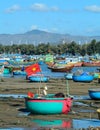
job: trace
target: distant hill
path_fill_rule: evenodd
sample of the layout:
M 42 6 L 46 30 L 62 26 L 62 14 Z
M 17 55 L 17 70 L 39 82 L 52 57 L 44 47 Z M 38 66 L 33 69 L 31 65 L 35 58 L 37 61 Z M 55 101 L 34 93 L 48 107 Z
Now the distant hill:
M 75 36 L 68 34 L 64 34 L 52 33 L 44 31 L 38 30 L 31 30 L 33 31 L 29 31 L 22 34 L 0 34 L 0 44 L 6 45 L 19 44 L 32 44 L 37 45 L 41 43 L 47 43 L 49 42 L 51 44 L 57 44 L 66 42 L 70 42 L 75 41 L 77 43 L 83 44 L 84 43 L 89 42 L 94 39 L 97 39 L 95 40 L 100 41 L 100 36 L 94 37 L 96 36 L 91 37 L 85 36 Z

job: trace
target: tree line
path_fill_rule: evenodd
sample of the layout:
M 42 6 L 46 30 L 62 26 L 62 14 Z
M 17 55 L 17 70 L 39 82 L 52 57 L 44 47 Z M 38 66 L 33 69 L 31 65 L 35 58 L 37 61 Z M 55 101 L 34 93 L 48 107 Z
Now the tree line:
M 74 41 L 73 41 L 69 43 L 66 42 L 62 44 L 63 43 L 58 44 L 54 44 L 46 43 L 48 44 L 43 43 L 36 45 L 36 46 L 32 44 L 24 44 L 16 45 L 18 44 L 8 45 L 4 45 L 0 44 L 0 54 L 4 53 L 8 54 L 12 54 L 19 53 L 23 55 L 23 54 L 30 55 L 44 55 L 48 53 L 53 54 L 57 54 L 61 55 L 62 54 L 74 55 L 78 54 L 76 55 L 81 55 L 83 56 L 87 54 L 90 55 L 100 54 L 100 41 L 97 42 L 94 38 L 91 42 L 86 44 L 82 44 L 82 45 L 77 43 Z

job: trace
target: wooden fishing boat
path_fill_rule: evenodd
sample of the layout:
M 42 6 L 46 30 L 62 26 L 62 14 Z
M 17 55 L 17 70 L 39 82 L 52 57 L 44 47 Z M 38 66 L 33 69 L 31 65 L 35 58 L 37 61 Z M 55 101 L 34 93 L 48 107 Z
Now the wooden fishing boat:
M 74 67 L 81 67 L 83 64 L 83 62 L 76 62 L 75 64 L 74 62 Z
M 6 61 L 11 65 L 14 66 L 28 66 L 35 63 L 35 61 L 21 61 L 11 60 Z
M 91 99 L 100 99 L 100 88 L 95 88 L 97 89 L 89 89 L 88 92 Z
M 93 81 L 94 77 L 94 76 L 89 74 L 85 72 L 79 75 L 73 75 L 72 77 L 73 81 L 78 82 L 89 82 Z
M 59 66 L 55 66 L 49 67 L 52 71 L 53 72 L 70 72 L 74 66 L 73 64 L 69 64 L 71 65 Z
M 31 98 L 27 97 L 26 99 L 25 97 L 25 103 L 26 107 L 31 113 L 36 114 L 44 114 L 42 115 L 51 114 L 62 114 L 60 113 L 66 114 L 70 111 L 72 104 L 72 98 L 68 97 L 69 98 L 59 97 L 55 97 L 54 94 L 47 94 L 46 96 L 42 97 L 38 97 L 35 95 L 32 99 L 32 95 Z
M 11 72 L 16 71 L 20 71 L 22 68 L 22 66 L 15 66 L 7 65 L 9 66 L 5 66 L 5 68 L 8 68 Z
M 91 62 L 83 62 L 83 66 L 90 67 L 96 66 L 100 66 L 100 61 L 93 61 Z

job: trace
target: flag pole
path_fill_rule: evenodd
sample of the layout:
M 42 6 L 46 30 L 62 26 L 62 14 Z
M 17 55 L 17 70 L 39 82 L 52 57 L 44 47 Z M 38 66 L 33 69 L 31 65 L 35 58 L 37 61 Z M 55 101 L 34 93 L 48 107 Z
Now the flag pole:
M 41 95 L 41 91 L 40 93 L 41 89 L 41 85 L 42 75 L 43 74 L 41 73 L 40 77 L 40 81 L 39 90 L 39 97 Z M 40 72 L 42 72 L 41 70 L 41 69 L 40 67 Z M 39 65 L 39 64 L 38 63 L 38 65 Z
M 67 95 L 69 98 L 69 87 L 68 80 L 66 80 L 66 84 L 67 90 Z

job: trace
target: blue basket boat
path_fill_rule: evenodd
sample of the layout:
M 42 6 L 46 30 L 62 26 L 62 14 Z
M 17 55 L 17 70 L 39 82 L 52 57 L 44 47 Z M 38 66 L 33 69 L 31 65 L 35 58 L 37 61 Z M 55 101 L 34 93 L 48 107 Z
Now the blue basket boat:
M 74 73 L 68 73 L 64 75 L 65 79 L 72 80 L 73 74 Z
M 90 82 L 94 80 L 94 76 L 86 73 L 85 72 L 79 75 L 73 75 L 72 77 L 73 81 L 78 82 Z
M 17 71 L 16 69 L 14 72 L 13 70 L 13 75 L 26 75 L 26 72 L 24 71 L 19 70 Z
M 4 74 L 10 74 L 10 72 L 8 68 L 4 68 L 3 73 Z
M 100 99 L 100 88 L 95 88 L 97 89 L 89 89 L 88 92 L 91 99 Z
M 44 76 L 40 76 L 36 75 L 38 76 L 34 75 L 36 76 L 31 76 L 27 79 L 29 79 L 29 81 L 34 82 L 48 82 L 49 81 L 49 77 Z
M 54 97 L 54 96 L 53 94 L 49 94 L 45 96 L 40 98 L 40 97 L 35 96 L 32 98 L 26 97 L 25 99 L 25 103 L 26 107 L 31 113 L 36 114 L 44 114 L 42 115 L 51 114 L 62 114 L 60 113 L 66 114 L 70 111 L 72 104 L 72 98 L 68 97 L 69 98 L 62 98 L 58 97 L 60 98 Z

